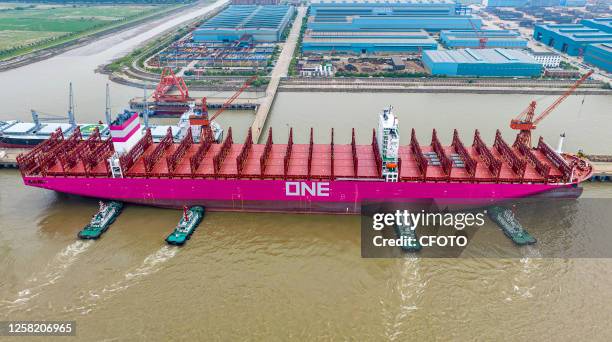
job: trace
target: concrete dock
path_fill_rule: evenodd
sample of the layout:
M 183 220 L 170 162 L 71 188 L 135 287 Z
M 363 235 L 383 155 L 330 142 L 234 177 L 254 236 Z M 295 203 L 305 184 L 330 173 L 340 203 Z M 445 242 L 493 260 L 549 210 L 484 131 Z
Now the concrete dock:
M 271 108 L 277 92 L 281 78 L 286 77 L 291 63 L 300 33 L 302 21 L 306 13 L 306 7 L 300 7 L 294 21 L 288 37 L 284 45 L 273 70 L 270 77 L 270 81 L 266 89 L 265 97 L 263 98 L 257 111 L 252 126 L 253 141 L 257 143 L 259 139 Z
M 17 163 L 16 159 L 19 154 L 29 151 L 29 149 L 19 148 L 12 148 L 8 149 L 0 149 L 0 168 L 17 168 Z

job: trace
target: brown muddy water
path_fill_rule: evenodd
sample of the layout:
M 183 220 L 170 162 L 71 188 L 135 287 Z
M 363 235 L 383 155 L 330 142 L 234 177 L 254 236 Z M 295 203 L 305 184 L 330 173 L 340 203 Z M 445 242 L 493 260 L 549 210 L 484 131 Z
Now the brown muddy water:
M 78 241 L 75 236 L 97 210 L 97 201 L 23 186 L 18 171 L 0 169 L 0 320 L 77 320 L 77 340 L 334 340 L 559 340 L 612 340 L 612 262 L 607 259 L 540 259 L 535 249 L 518 249 L 497 230 L 491 228 L 474 246 L 492 246 L 501 251 L 516 251 L 521 258 L 421 259 L 410 257 L 394 259 L 363 259 L 360 255 L 360 219 L 356 216 L 232 213 L 209 213 L 189 243 L 182 248 L 167 247 L 163 240 L 179 219 L 180 211 L 129 205 L 101 240 L 93 242 Z M 279 93 L 267 124 L 273 127 L 276 142 L 285 142 L 289 126 L 294 127 L 297 141 L 306 142 L 309 128 L 314 126 L 316 142 L 328 142 L 330 127 L 336 128 L 336 143 L 350 142 L 350 127 L 356 127 L 359 141 L 367 142 L 376 123 L 375 115 L 383 106 L 393 105 L 400 119 L 402 143 L 406 143 L 411 127 L 415 127 L 423 143 L 429 142 L 432 127 L 437 128 L 442 141 L 449 142 L 453 128 L 459 129 L 466 143 L 478 127 L 489 142 L 499 127 L 510 141 L 509 119 L 522 110 L 533 97 L 528 95 L 283 93 Z M 0 82 L 13 85 L 2 90 L 0 119 L 27 119 L 31 108 L 56 114 L 65 111 L 67 82 L 74 81 L 79 121 L 96 121 L 103 116 L 105 76 L 94 74 L 93 68 L 139 44 L 158 29 L 148 25 L 42 62 L 0 74 Z M 554 146 L 560 133 L 567 133 L 567 150 L 612 154 L 611 96 L 572 96 L 537 129 Z M 253 117 L 251 113 L 226 112 L 222 124 L 233 127 L 237 139 L 243 139 Z M 130 97 L 140 95 L 142 90 L 112 84 L 113 108 L 120 111 Z M 585 197 L 612 198 L 611 184 L 586 183 Z M 557 243 L 571 244 L 569 235 Z M 541 98 L 543 108 L 553 97 Z

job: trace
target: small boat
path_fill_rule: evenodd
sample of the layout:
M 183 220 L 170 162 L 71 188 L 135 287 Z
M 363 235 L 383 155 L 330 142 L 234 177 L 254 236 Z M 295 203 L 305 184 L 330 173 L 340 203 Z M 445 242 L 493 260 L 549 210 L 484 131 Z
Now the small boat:
M 396 224 L 394 228 L 396 234 L 398 238 L 405 239 L 407 243 L 400 246 L 401 249 L 406 252 L 417 252 L 421 250 L 422 246 L 418 240 L 418 237 L 415 230 L 411 224 Z
M 508 208 L 500 206 L 494 206 L 488 208 L 487 212 L 489 217 L 501 228 L 505 235 L 518 245 L 527 245 L 536 243 L 536 239 L 527 232 L 517 220 L 512 210 Z
M 100 200 L 100 207 L 98 213 L 93 216 L 90 223 L 82 230 L 78 233 L 78 237 L 82 239 L 98 239 L 110 226 L 121 212 L 123 208 L 123 203 L 115 201 L 104 202 Z
M 188 240 L 195 230 L 203 218 L 205 211 L 203 207 L 199 206 L 194 206 L 188 209 L 186 206 L 183 209 L 183 215 L 174 230 L 166 239 L 166 243 L 173 245 L 182 245 Z

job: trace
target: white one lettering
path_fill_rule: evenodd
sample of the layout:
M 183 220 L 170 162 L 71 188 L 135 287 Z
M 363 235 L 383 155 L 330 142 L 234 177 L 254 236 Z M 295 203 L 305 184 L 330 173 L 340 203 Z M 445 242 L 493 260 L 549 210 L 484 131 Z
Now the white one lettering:
M 330 190 L 328 182 L 286 182 L 285 191 L 287 196 L 307 196 L 305 195 L 320 197 L 329 197 L 329 190 Z

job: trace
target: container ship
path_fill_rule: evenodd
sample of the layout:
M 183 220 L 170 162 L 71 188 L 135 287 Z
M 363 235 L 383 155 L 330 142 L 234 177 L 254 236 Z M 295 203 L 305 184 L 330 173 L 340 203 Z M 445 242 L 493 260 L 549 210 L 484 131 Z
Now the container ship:
M 110 138 L 105 139 L 97 132 L 86 138 L 76 133 L 66 138 L 59 129 L 47 140 L 17 159 L 25 184 L 70 194 L 163 207 L 204 206 L 212 210 L 359 213 L 362 204 L 371 201 L 427 199 L 481 199 L 488 202 L 531 196 L 560 194 L 578 196 L 581 190 L 578 185 L 592 175 L 592 166 L 585 160 L 573 155 L 558 152 L 540 138 L 535 148 L 519 134 L 512 145 L 508 144 L 498 129 L 492 147 L 487 146 L 476 129 L 471 145 L 464 144 L 455 129 L 450 146 L 443 146 L 435 129 L 428 145 L 421 145 L 413 128 L 408 145 L 400 145 L 398 119 L 390 107 L 378 114 L 378 128 L 373 130 L 371 144 L 357 144 L 353 128 L 351 143 L 337 144 L 332 128 L 329 143 L 314 143 L 312 127 L 309 142 L 305 144 L 294 143 L 292 128 L 286 143 L 274 143 L 271 128 L 264 144 L 253 143 L 250 129 L 244 143 L 234 143 L 230 127 L 222 142 L 215 142 L 205 116 L 190 115 L 191 128 L 178 142 L 173 136 L 172 129 L 168 129 L 165 137 L 154 143 L 150 129 L 142 132 L 137 114 L 122 115 L 110 125 Z

